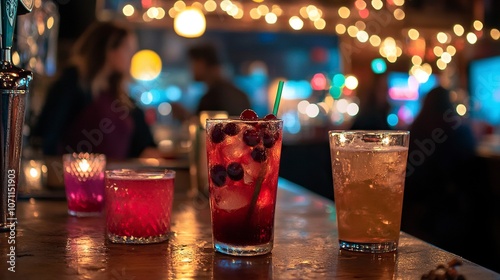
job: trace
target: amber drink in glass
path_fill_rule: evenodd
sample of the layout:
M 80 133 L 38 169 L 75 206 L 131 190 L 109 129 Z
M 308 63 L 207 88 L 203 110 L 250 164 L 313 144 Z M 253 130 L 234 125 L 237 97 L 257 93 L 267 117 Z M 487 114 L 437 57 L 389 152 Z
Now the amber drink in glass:
M 330 131 L 329 135 L 334 185 L 334 195 L 337 214 L 339 244 L 341 249 L 352 251 L 376 253 L 382 253 L 395 251 L 398 245 L 400 230 L 406 165 L 408 153 L 409 132 L 405 131 Z

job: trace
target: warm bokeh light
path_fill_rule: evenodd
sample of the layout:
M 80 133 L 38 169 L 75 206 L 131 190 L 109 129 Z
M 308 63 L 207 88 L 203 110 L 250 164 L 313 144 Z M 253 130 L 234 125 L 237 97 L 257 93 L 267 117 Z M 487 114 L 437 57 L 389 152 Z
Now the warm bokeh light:
M 467 110 L 466 106 L 463 104 L 458 104 L 456 107 L 456 111 L 460 116 L 464 116 L 466 114 Z
M 494 28 L 490 30 L 490 35 L 492 38 L 492 39 L 496 40 L 500 39 L 500 31 L 498 29 Z
M 184 1 L 176 1 L 174 4 L 173 9 L 174 7 L 175 11 L 179 12 L 183 11 L 186 7 L 186 5 Z
M 143 12 L 142 18 L 144 22 L 150 22 L 154 19 L 150 17 L 149 16 L 146 11 L 144 14 Z
M 473 26 L 475 30 L 480 31 L 483 29 L 483 23 L 481 21 L 477 20 L 476 20 L 473 22 Z
M 162 66 L 162 62 L 160 56 L 155 52 L 151 50 L 140 50 L 132 57 L 130 73 L 134 79 L 147 81 L 152 80 L 158 77 L 161 72 Z
M 461 36 L 463 35 L 465 31 L 462 25 L 458 24 L 455 24 L 453 28 L 454 32 L 457 36 Z
M 466 37 L 468 42 L 471 44 L 475 44 L 477 41 L 477 37 L 474 33 L 470 32 L 469 32 Z
M 393 0 L 394 5 L 399 6 L 403 6 L 405 2 L 405 0 Z
M 381 38 L 377 35 L 371 35 L 369 39 L 370 44 L 375 47 L 376 47 L 380 46 L 381 42 Z
M 448 64 L 441 59 L 437 59 L 439 60 L 436 60 L 436 65 L 438 68 L 438 69 L 442 70 L 446 69 L 447 65 Z
M 269 9 L 266 5 L 262 4 L 257 7 L 257 10 L 261 16 L 265 16 L 268 12 L 269 14 Z
M 153 18 L 157 18 L 157 17 L 159 14 L 158 9 L 155 7 L 151 7 L 147 10 L 146 14 L 147 12 L 148 17 Z
M 123 14 L 128 17 L 133 15 L 135 11 L 134 7 L 132 5 L 128 4 L 124 6 L 122 10 Z
M 204 4 L 204 8 L 207 12 L 211 12 L 215 11 L 217 7 L 217 3 L 213 0 L 207 0 Z
M 345 8 L 344 6 L 339 8 L 338 13 L 341 18 L 346 19 L 350 16 L 350 11 L 346 6 Z
M 160 7 L 158 7 L 157 9 L 158 15 L 157 13 L 156 19 L 163 19 L 165 17 L 166 13 L 164 9 Z
M 347 29 L 347 34 L 348 32 L 349 36 L 354 37 L 352 38 L 356 37 L 357 34 L 359 30 L 358 29 L 356 26 L 349 26 Z
M 358 79 L 356 77 L 352 76 L 347 76 L 345 79 L 345 87 L 351 90 L 353 90 L 357 88 L 358 84 Z
M 378 10 L 382 9 L 383 5 L 383 2 L 380 0 L 372 0 L 371 3 L 372 7 L 376 10 Z
M 454 56 L 456 53 L 456 49 L 453 45 L 449 45 L 448 47 L 447 45 L 446 52 L 448 53 L 452 56 Z
M 411 60 L 412 64 L 417 65 L 421 65 L 422 63 L 422 58 L 419 56 L 416 55 L 412 57 Z
M 47 28 L 50 29 L 53 27 L 54 23 L 55 22 L 54 17 L 50 16 L 47 20 Z
M 204 14 L 198 9 L 192 8 L 187 8 L 174 17 L 174 31 L 180 36 L 188 38 L 194 38 L 199 37 L 205 33 L 206 27 L 206 22 Z
M 447 64 L 451 62 L 452 58 L 452 57 L 449 53 L 445 52 L 443 52 L 441 56 L 441 60 L 443 60 L 443 62 L 447 63 Z
M 438 46 L 435 46 L 433 49 L 433 53 L 438 57 L 442 55 L 443 51 L 442 47 Z
M 282 15 L 283 13 L 283 11 L 279 5 L 273 5 L 271 11 L 271 12 L 275 13 L 278 17 Z
M 265 21 L 269 24 L 275 24 L 277 22 L 277 18 L 276 14 L 275 14 L 271 12 L 265 15 Z
M 437 39 L 439 43 L 443 44 L 447 42 L 448 38 L 448 36 L 443 32 L 439 32 L 436 36 Z
M 290 25 L 292 29 L 297 30 L 301 30 L 303 28 L 304 24 L 304 22 L 297 16 L 292 16 L 289 20 L 289 25 Z
M 367 32 L 363 30 L 359 31 L 358 32 L 356 35 L 357 39 L 361 42 L 364 43 L 368 41 L 369 37 L 369 36 Z
M 321 18 L 319 19 L 315 21 L 314 20 L 314 25 L 316 29 L 321 30 L 323 30 L 326 26 L 326 21 L 323 19 Z
M 355 25 L 358 29 L 359 30 L 365 30 L 366 28 L 366 24 L 362 21 L 356 21 Z
M 363 0 L 356 0 L 354 4 L 355 6 L 358 10 L 362 10 L 366 8 L 367 6 L 366 2 Z
M 251 12 L 249 13 L 251 18 L 255 20 L 259 19 L 261 16 L 261 15 L 257 8 L 253 8 L 249 11 Z
M 345 34 L 346 30 L 346 28 L 344 24 L 339 23 L 339 25 L 338 23 L 335 27 L 335 30 L 337 34 L 341 35 Z
M 408 35 L 410 39 L 415 40 L 419 38 L 419 32 L 415 29 L 411 28 L 413 29 L 409 29 L 408 31 Z
M 398 8 L 394 10 L 393 14 L 395 19 L 398 20 L 403 20 L 405 17 L 405 13 L 402 9 Z
M 171 18 L 175 18 L 175 17 L 178 13 L 173 7 L 169 9 L 168 14 Z

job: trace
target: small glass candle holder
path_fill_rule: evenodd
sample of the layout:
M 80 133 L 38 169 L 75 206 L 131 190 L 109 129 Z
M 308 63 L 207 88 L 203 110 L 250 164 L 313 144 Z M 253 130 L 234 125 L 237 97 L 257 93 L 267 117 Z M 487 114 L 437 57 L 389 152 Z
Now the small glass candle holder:
M 68 204 L 68 213 L 73 216 L 83 217 L 90 216 L 96 216 L 101 214 L 104 207 L 104 173 L 106 165 L 106 157 L 102 154 L 74 153 L 63 155 L 64 180 L 67 200 Z
M 170 220 L 173 201 L 175 172 L 170 170 L 139 170 L 122 169 L 118 170 L 106 170 L 106 212 L 107 234 L 108 239 L 114 243 L 123 243 L 142 244 L 157 243 L 162 242 L 168 239 L 170 231 Z

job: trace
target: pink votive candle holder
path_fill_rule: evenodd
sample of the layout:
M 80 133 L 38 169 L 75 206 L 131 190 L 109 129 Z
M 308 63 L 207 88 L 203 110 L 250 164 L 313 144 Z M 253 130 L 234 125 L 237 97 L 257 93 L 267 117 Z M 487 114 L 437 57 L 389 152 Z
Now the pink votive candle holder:
M 63 155 L 63 165 L 64 181 L 68 206 L 68 213 L 73 216 L 83 217 L 88 216 L 96 216 L 102 213 L 104 206 L 104 173 L 106 166 L 106 157 L 102 154 L 77 153 Z
M 110 170 L 106 171 L 106 214 L 107 236 L 110 241 L 114 243 L 123 243 L 142 244 L 157 243 L 162 242 L 168 239 L 170 231 L 170 223 L 174 192 L 174 186 L 175 172 L 170 170 L 139 170 L 121 169 L 119 170 Z

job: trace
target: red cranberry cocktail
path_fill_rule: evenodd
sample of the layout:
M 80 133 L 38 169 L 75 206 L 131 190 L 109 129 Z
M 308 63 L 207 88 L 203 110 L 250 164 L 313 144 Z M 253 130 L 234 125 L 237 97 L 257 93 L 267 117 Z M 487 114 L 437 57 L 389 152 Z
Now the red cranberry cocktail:
M 263 119 L 258 119 L 255 113 L 244 113 L 251 110 L 246 110 L 242 115 L 241 119 L 231 119 L 207 120 L 207 149 L 209 180 L 210 202 L 212 218 L 213 238 L 215 250 L 229 255 L 258 255 L 265 254 L 271 251 L 273 246 L 273 232 L 277 187 L 282 139 L 282 121 L 270 114 Z
M 167 240 L 170 232 L 170 219 L 173 200 L 175 172 L 169 170 L 145 171 L 125 170 L 116 170 L 106 171 L 106 210 L 107 236 L 109 240 L 115 243 L 137 243 L 144 244 L 161 242 Z

